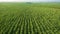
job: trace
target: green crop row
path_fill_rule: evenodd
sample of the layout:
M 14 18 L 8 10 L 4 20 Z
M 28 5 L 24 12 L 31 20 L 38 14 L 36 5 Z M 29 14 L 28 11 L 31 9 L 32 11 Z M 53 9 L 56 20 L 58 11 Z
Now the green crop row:
M 60 34 L 60 5 L 59 7 L 60 4 L 40 4 L 42 3 L 38 4 L 40 3 L 36 4 L 38 3 L 34 4 L 36 3 L 31 4 L 21 3 L 8 3 L 10 4 L 6 3 L 2 3 L 2 5 L 0 2 L 0 34 Z

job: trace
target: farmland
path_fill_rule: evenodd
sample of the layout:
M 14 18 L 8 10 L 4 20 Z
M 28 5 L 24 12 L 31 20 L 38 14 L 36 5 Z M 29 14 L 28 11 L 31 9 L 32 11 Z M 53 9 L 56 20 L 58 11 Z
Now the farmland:
M 60 34 L 60 3 L 29 3 L 31 4 L 27 3 L 0 3 L 0 34 Z

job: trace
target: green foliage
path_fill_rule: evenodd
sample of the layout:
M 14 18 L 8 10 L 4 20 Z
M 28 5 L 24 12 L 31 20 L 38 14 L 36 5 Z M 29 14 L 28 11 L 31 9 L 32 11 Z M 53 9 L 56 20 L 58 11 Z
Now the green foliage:
M 0 3 L 0 34 L 60 34 L 60 4 L 51 4 L 53 3 L 49 4 L 51 3 L 47 4 L 43 4 L 39 3 L 41 4 L 37 3 L 39 4 L 35 3 L 30 4 L 22 3 Z

